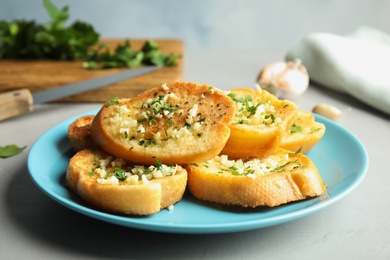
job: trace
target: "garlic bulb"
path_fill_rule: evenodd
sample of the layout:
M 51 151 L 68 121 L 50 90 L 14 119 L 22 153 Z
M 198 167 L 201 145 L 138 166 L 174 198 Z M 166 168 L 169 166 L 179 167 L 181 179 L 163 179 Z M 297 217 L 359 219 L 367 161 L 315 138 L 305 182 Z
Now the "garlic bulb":
M 308 87 L 309 83 L 309 76 L 305 67 L 302 65 L 300 60 L 296 60 L 293 62 L 276 62 L 266 66 L 262 70 L 257 78 L 257 82 L 261 88 L 266 90 L 279 98 L 284 99 L 288 99 L 292 100 L 296 98 L 304 93 Z

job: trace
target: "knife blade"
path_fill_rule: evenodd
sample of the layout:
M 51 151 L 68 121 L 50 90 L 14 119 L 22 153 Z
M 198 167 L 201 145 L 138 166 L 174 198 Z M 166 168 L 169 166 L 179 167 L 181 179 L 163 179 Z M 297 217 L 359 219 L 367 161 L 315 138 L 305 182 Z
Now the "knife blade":
M 34 104 L 44 103 L 75 94 L 98 88 L 138 76 L 152 72 L 160 68 L 156 66 L 149 66 L 140 68 L 128 70 L 79 82 L 61 86 L 57 88 L 50 89 L 33 93 L 28 89 L 24 89 L 16 90 L 4 93 L 0 93 L 0 121 L 32 111 Z

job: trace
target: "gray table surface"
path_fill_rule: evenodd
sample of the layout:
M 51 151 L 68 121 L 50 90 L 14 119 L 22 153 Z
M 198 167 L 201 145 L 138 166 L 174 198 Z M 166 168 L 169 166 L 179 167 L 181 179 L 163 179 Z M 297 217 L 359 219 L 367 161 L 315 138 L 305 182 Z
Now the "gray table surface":
M 0 159 L 0 259 L 173 259 L 390 259 L 390 211 L 389 192 L 390 174 L 389 170 L 390 124 L 389 116 L 372 109 L 364 104 L 349 96 L 331 91 L 312 84 L 307 92 L 296 102 L 301 109 L 311 110 L 319 102 L 334 105 L 347 112 L 338 123 L 356 135 L 364 143 L 369 155 L 370 163 L 367 175 L 360 185 L 347 196 L 336 203 L 318 212 L 291 222 L 256 230 L 224 234 L 194 235 L 157 233 L 122 227 L 93 219 L 66 208 L 49 198 L 34 184 L 29 175 L 26 162 L 30 149 L 38 137 L 51 128 L 66 119 L 92 109 L 99 108 L 101 104 L 46 104 L 36 106 L 34 111 L 24 116 L 0 122 L 0 145 L 15 144 L 27 147 L 20 155 L 5 159 Z M 253 86 L 255 77 L 264 65 L 283 58 L 283 53 L 266 50 L 215 52 L 209 51 L 190 52 L 185 54 L 185 71 L 183 80 L 210 84 L 223 89 L 244 86 Z

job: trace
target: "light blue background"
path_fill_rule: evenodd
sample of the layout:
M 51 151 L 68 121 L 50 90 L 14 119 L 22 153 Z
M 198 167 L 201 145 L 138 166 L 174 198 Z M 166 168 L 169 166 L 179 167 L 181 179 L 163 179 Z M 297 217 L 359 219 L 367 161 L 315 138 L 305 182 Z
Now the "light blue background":
M 77 19 L 91 23 L 103 38 L 179 38 L 185 40 L 186 50 L 219 49 L 264 49 L 285 51 L 307 34 L 320 31 L 338 34 L 346 34 L 361 26 L 371 26 L 390 34 L 390 0 L 284 0 L 266 1 L 244 0 L 190 0 L 186 1 L 174 0 L 83 0 L 52 0 L 57 7 L 69 6 L 71 22 Z M 34 19 L 41 23 L 47 21 L 49 18 L 40 0 L 0 0 L 0 19 L 10 20 L 18 18 Z

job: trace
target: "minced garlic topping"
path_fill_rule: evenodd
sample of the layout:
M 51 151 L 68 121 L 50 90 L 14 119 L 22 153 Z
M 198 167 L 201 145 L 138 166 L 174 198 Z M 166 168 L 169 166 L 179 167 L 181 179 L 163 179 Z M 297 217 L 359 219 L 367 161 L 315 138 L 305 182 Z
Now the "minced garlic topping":
M 281 118 L 277 117 L 277 111 L 273 105 L 271 104 L 269 100 L 266 102 L 262 102 L 259 100 L 253 100 L 253 97 L 249 95 L 240 98 L 234 93 L 227 94 L 235 101 L 236 107 L 236 112 L 234 122 L 237 124 L 260 125 L 260 124 L 269 125 L 275 123 L 281 122 Z
M 132 142 L 132 145 L 137 144 L 146 148 L 151 146 L 181 139 L 189 141 L 192 139 L 201 137 L 203 135 L 202 126 L 206 124 L 206 115 L 201 112 L 208 108 L 202 102 L 206 95 L 212 95 L 215 91 L 211 88 L 199 98 L 191 99 L 191 103 L 180 100 L 175 93 L 171 92 L 166 83 L 161 85 L 161 90 L 157 91 L 153 96 L 137 107 L 127 107 L 127 105 L 122 105 L 118 102 L 109 102 L 114 107 L 107 123 L 117 129 L 117 135 Z M 221 109 L 214 107 L 216 111 Z
M 302 166 L 298 160 L 289 158 L 287 153 L 285 158 L 284 163 L 280 164 L 280 159 L 276 160 L 271 157 L 269 157 L 262 159 L 254 159 L 246 161 L 240 160 L 229 160 L 227 156 L 225 155 L 218 156 L 202 164 L 193 166 L 203 167 L 207 169 L 206 171 L 211 173 L 218 174 L 229 174 L 233 175 L 242 176 L 254 177 L 263 175 L 274 172 L 279 172 L 288 171 L 297 168 L 301 168 Z
M 158 178 L 162 178 L 166 176 L 170 176 L 175 175 L 178 171 L 182 170 L 182 167 L 178 165 L 172 166 L 167 166 L 156 159 L 156 166 L 130 165 L 124 161 L 120 159 L 115 159 L 111 156 L 100 159 L 95 162 L 94 166 L 89 173 L 90 177 L 95 177 L 97 182 L 100 184 L 109 184 L 113 185 L 126 184 L 130 185 L 145 184 L 154 179 Z

